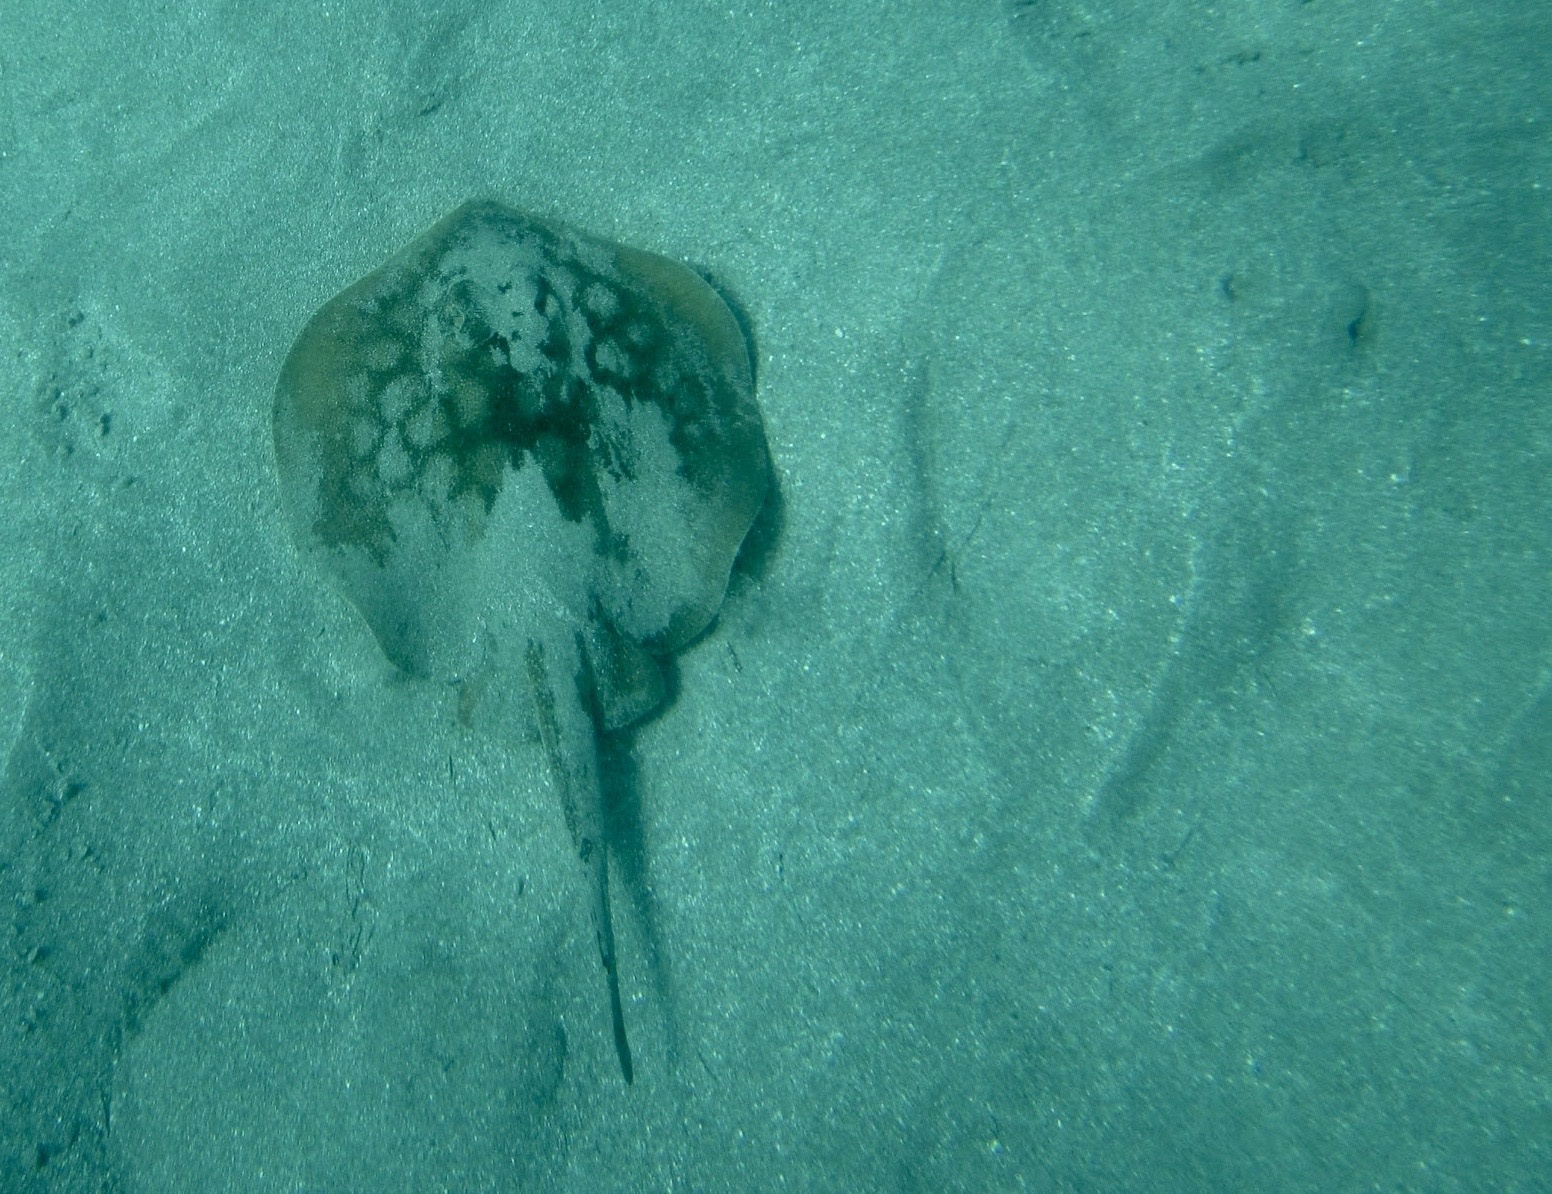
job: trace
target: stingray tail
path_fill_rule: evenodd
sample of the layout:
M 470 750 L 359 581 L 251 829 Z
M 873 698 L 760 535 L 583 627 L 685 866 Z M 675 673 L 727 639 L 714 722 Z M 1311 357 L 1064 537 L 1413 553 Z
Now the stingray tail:
M 599 887 L 596 931 L 600 956 L 608 982 L 614 1043 L 623 1078 L 627 1085 L 633 1084 L 633 1063 L 625 1025 L 619 985 L 607 884 L 607 862 L 600 858 L 602 874 Z
M 608 869 L 597 748 L 598 717 L 590 670 L 583 645 L 578 635 L 575 689 L 555 689 L 542 645 L 534 639 L 527 644 L 526 662 L 538 716 L 540 733 L 559 794 L 567 827 L 589 879 L 595 940 L 608 983 L 614 1043 L 625 1083 L 632 1084 L 634 1073 L 621 1002 L 608 889 Z

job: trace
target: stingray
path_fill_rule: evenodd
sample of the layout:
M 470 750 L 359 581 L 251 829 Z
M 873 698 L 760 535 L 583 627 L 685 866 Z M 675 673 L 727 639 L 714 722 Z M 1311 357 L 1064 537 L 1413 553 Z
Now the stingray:
M 732 564 L 766 494 L 768 459 L 746 341 L 730 310 L 712 287 L 687 266 L 491 202 L 473 202 L 452 212 L 375 270 L 325 304 L 300 333 L 282 367 L 274 405 L 274 441 L 285 512 L 300 548 L 359 610 L 388 659 L 407 674 L 459 685 L 464 713 L 494 684 L 522 685 L 530 692 L 543 750 L 586 887 L 596 948 L 606 976 L 615 1046 L 625 1081 L 634 1075 L 621 1002 L 610 904 L 598 737 L 654 713 L 666 698 L 662 662 L 703 632 L 723 602 Z

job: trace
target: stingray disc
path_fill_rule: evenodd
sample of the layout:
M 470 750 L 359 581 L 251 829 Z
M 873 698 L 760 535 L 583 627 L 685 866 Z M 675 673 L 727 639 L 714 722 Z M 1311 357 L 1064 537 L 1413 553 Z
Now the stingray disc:
M 660 679 L 641 654 L 674 651 L 705 628 L 723 598 L 731 563 L 766 493 L 768 462 L 745 339 L 727 306 L 705 280 L 678 263 L 485 201 L 460 206 L 376 270 L 325 304 L 301 332 L 282 367 L 274 409 L 275 446 L 287 512 L 297 539 L 360 609 L 389 658 L 412 673 L 466 675 L 508 630 L 527 640 L 572 629 L 588 645 L 607 725 L 626 722 L 656 702 Z

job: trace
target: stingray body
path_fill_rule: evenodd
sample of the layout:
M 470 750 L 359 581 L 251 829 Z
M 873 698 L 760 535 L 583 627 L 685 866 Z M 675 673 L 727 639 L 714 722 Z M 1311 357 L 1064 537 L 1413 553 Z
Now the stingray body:
M 766 494 L 768 462 L 745 340 L 727 306 L 703 279 L 678 263 L 485 201 L 459 208 L 319 310 L 297 338 L 281 370 L 274 408 L 275 451 L 286 511 L 297 543 L 360 611 L 389 659 L 409 674 L 463 685 L 467 695 L 505 681 L 530 689 L 548 764 L 585 880 L 597 949 L 607 976 L 616 1048 L 627 1082 L 632 1077 L 615 961 L 597 736 L 653 712 L 665 695 L 659 660 L 703 631 L 721 604 L 734 558 Z

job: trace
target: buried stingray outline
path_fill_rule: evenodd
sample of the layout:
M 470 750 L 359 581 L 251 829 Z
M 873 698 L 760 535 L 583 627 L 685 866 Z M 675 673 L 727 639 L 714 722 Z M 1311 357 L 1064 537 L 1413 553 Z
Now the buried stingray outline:
M 490 202 L 465 203 L 318 311 L 299 335 L 282 367 L 274 402 L 274 445 L 286 514 L 299 547 L 361 613 L 389 660 L 410 675 L 460 684 L 468 702 L 491 683 L 522 683 L 532 695 L 549 770 L 588 889 L 596 949 L 607 979 L 616 1052 L 627 1084 L 634 1078 L 620 997 L 611 915 L 599 737 L 651 715 L 667 697 L 661 662 L 705 631 L 723 600 L 732 564 L 767 496 L 770 468 L 745 334 L 718 292 L 686 266 Z

